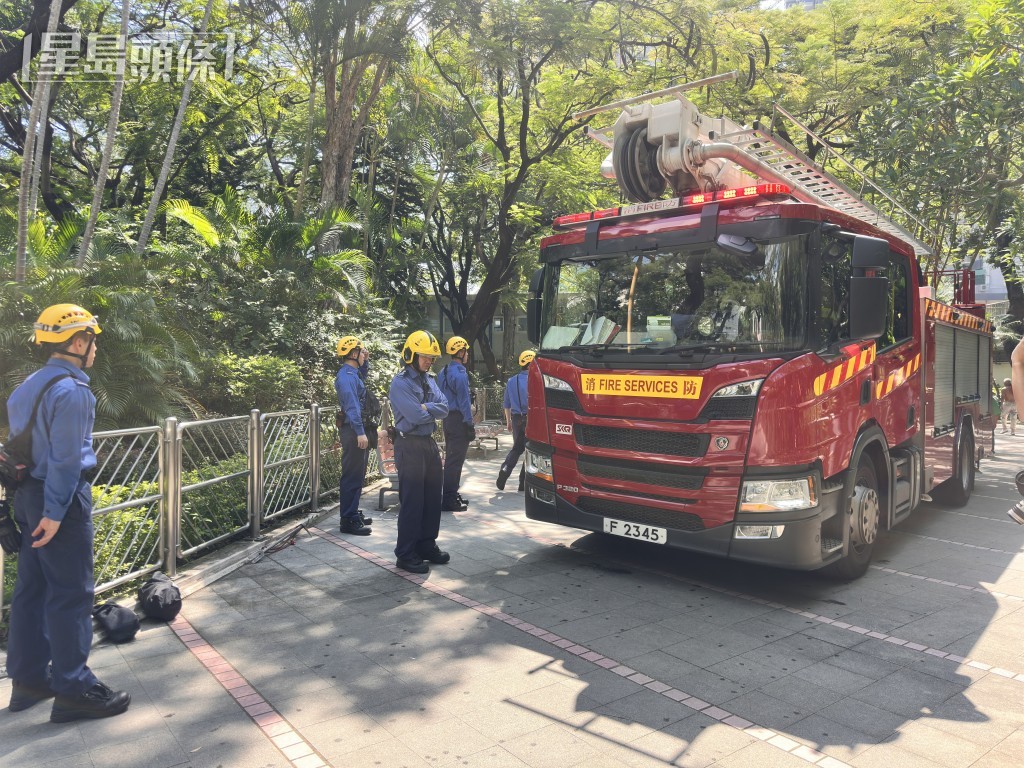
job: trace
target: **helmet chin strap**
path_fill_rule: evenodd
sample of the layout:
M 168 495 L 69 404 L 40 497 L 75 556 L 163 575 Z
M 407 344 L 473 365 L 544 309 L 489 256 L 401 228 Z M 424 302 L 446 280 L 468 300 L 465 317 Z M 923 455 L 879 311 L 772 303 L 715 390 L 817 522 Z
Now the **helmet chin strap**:
M 95 343 L 95 334 L 91 333 L 89 335 L 89 342 L 85 351 L 83 354 L 79 354 L 72 352 L 68 349 L 63 349 L 58 351 L 57 354 L 64 356 L 76 358 L 80 361 L 80 368 L 84 370 L 87 366 L 87 361 Z

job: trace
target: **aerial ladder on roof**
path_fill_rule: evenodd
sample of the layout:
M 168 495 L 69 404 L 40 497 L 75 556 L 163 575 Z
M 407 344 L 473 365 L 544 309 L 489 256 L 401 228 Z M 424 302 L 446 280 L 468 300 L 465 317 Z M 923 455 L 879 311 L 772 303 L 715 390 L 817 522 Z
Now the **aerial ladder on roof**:
M 860 195 L 771 130 L 758 123 L 744 128 L 725 117 L 713 118 L 703 115 L 682 92 L 735 78 L 735 71 L 614 102 L 575 114 L 576 120 L 618 109 L 622 110 L 612 129 L 612 135 L 587 129 L 585 134 L 612 150 L 602 165 L 602 175 L 616 179 L 624 196 L 637 203 L 659 200 L 669 187 L 675 196 L 750 185 L 751 175 L 768 183 L 786 184 L 797 200 L 829 207 L 909 243 L 919 257 L 931 253 L 931 248 L 913 232 L 930 237 L 927 227 L 891 195 L 831 149 L 828 144 L 779 106 L 774 104 L 773 125 L 778 114 L 825 149 L 825 158 L 834 157 L 861 185 Z M 867 193 L 889 205 L 887 214 L 863 197 Z M 673 97 L 661 103 L 651 102 L 662 97 Z

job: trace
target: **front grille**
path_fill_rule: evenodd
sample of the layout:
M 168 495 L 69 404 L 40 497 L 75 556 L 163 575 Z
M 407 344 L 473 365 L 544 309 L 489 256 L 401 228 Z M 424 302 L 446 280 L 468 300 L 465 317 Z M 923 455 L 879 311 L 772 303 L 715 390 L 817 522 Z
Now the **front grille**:
M 645 453 L 694 457 L 705 455 L 710 436 L 706 434 L 683 433 L 634 429 L 582 424 L 576 424 L 575 430 L 577 444 L 620 450 L 636 451 Z
M 622 494 L 627 494 L 634 497 L 679 504 L 693 504 L 697 503 L 697 499 L 687 498 L 681 498 L 663 495 L 648 493 L 632 490 L 624 491 L 623 489 L 604 486 L 598 483 L 584 482 L 581 484 L 588 489 L 603 492 Z
M 660 509 L 605 499 L 591 498 L 582 498 L 577 505 L 585 512 L 635 523 L 692 532 L 704 529 L 703 521 L 696 515 L 684 512 Z
M 750 397 L 712 398 L 699 416 L 701 420 L 751 420 L 755 414 L 756 399 L 755 395 Z
M 548 407 L 574 411 L 583 414 L 585 412 L 575 393 L 570 391 L 545 388 L 545 402 Z
M 597 478 L 602 478 L 689 490 L 700 489 L 707 474 L 707 469 L 698 469 L 678 468 L 667 465 L 593 457 L 580 456 L 578 460 L 578 469 L 581 475 Z

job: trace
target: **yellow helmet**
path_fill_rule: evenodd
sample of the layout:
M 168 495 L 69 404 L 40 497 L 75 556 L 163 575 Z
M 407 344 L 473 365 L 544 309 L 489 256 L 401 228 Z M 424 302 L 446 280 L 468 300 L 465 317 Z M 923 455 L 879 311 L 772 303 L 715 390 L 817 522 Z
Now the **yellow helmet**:
M 519 355 L 518 362 L 520 367 L 524 367 L 530 364 L 536 357 L 536 353 L 531 350 L 525 350 Z
M 346 358 L 354 350 L 362 347 L 361 341 L 355 336 L 346 336 L 339 340 L 337 347 L 336 356 Z
M 446 353 L 451 356 L 453 356 L 464 349 L 469 349 L 470 346 L 466 339 L 460 336 L 453 336 L 448 341 L 446 345 Z
M 441 354 L 438 342 L 434 336 L 426 331 L 416 331 L 408 336 L 402 351 L 402 355 L 403 361 L 407 364 L 412 364 L 415 354 L 437 357 Z
M 92 314 L 80 306 L 72 304 L 57 304 L 44 309 L 34 324 L 34 342 L 38 345 L 44 343 L 64 343 L 81 330 L 88 330 L 97 335 L 102 332 L 97 320 Z

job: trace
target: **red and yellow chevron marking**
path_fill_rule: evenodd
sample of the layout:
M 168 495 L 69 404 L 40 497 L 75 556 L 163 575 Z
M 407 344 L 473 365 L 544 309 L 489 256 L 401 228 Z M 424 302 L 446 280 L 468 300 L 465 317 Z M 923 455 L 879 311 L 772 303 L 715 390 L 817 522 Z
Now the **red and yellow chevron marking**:
M 897 387 L 906 381 L 912 375 L 917 372 L 920 366 L 921 356 L 919 352 L 902 367 L 890 372 L 886 378 L 877 382 L 875 394 L 876 400 L 880 400 L 889 394 Z
M 925 299 L 927 317 L 937 319 L 951 324 L 986 333 L 993 333 L 994 326 L 991 322 L 970 313 L 957 310 L 951 306 L 940 303 L 931 299 Z
M 875 361 L 876 346 L 873 342 L 870 346 L 852 354 L 850 358 L 839 363 L 829 370 L 814 379 L 814 393 L 816 397 L 848 380 Z

